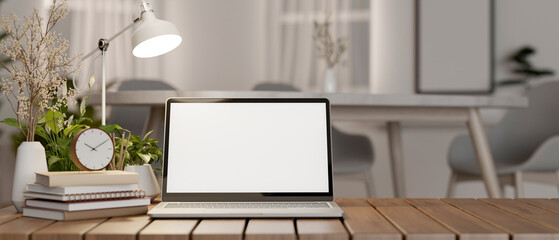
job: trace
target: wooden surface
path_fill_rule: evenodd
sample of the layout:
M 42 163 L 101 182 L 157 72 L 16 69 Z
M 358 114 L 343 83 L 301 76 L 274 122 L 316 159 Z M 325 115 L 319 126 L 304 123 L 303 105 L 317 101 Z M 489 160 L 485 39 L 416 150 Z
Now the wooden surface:
M 547 199 L 520 199 L 520 201 L 522 201 L 537 207 L 542 208 L 547 210 L 552 211 L 559 214 L 559 201 L 550 201 Z
M 13 220 L 20 217 L 22 215 L 16 211 L 15 207 L 11 206 L 9 207 L 8 207 L 0 209 L 0 224 Z
M 75 240 L 79 240 L 83 239 L 84 234 L 108 219 L 101 218 L 103 219 L 80 220 L 78 221 L 56 222 L 50 225 L 46 228 L 41 229 L 33 233 L 32 240 L 47 240 L 54 239 Z
M 420 211 L 429 216 L 462 238 L 466 238 L 472 240 L 504 240 L 508 239 L 508 234 L 502 230 L 496 228 L 480 219 L 468 214 L 437 199 L 410 199 L 406 201 L 415 207 Z
M 559 200 L 546 199 L 370 199 L 336 199 L 335 202 L 345 211 L 344 218 L 322 219 L 163 219 L 154 220 L 145 215 L 64 222 L 24 217 L 14 212 L 12 207 L 0 209 L 0 219 L 5 219 L 0 224 L 0 239 L 29 240 L 63 240 L 84 239 L 88 240 L 109 239 L 173 240 L 203 239 L 290 240 L 348 239 L 357 240 L 409 240 L 420 239 L 494 240 L 559 239 Z
M 365 199 L 336 199 L 335 202 L 344 210 L 344 224 L 351 235 L 353 240 L 371 240 L 375 239 L 396 240 L 402 239 L 402 235 L 400 233 L 392 224 L 373 208 L 370 205 Z
M 248 223 L 247 227 L 245 231 L 245 240 L 257 240 L 255 239 L 264 240 L 268 239 L 271 240 L 295 240 L 296 236 L 295 227 L 292 219 L 251 219 Z
M 376 209 L 404 234 L 407 240 L 429 239 L 438 240 L 454 240 L 455 236 L 451 231 L 446 228 L 401 199 L 369 199 L 369 203 L 373 205 Z
M 150 223 L 150 219 L 146 214 L 141 216 L 121 217 L 112 218 L 108 220 L 97 226 L 84 235 L 86 240 L 135 240 L 137 233 Z
M 242 240 L 243 234 L 245 227 L 246 220 L 242 219 L 207 219 L 201 221 L 192 234 L 192 240 L 208 240 L 212 239 L 219 240 Z
M 444 201 L 485 221 L 505 231 L 511 235 L 513 239 L 517 240 L 530 239 L 559 239 L 559 232 L 551 229 L 543 225 L 529 220 L 489 204 L 483 201 L 474 199 L 445 199 Z M 516 201 L 515 204 L 525 204 L 519 201 Z
M 296 225 L 298 232 L 300 240 L 317 240 L 321 239 L 328 240 L 349 240 L 349 236 L 342 223 L 339 219 L 296 219 Z
M 139 239 L 142 240 L 181 240 L 188 240 L 192 231 L 198 222 L 197 220 L 185 219 L 176 220 L 172 219 L 166 219 L 162 220 L 155 220 L 153 221 L 139 233 Z
M 522 217 L 532 221 L 553 229 L 559 232 L 559 215 L 549 211 L 521 202 L 511 199 L 483 199 L 481 200 L 502 209 Z

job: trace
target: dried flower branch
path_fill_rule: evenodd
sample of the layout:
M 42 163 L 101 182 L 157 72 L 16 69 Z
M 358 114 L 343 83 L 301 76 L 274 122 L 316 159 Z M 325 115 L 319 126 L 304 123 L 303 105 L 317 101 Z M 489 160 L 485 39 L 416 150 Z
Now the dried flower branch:
M 0 42 L 0 52 L 11 59 L 11 63 L 5 63 L 0 61 L 0 65 L 9 73 L 9 78 L 2 78 L 1 89 L 6 96 L 17 118 L 17 125 L 28 141 L 34 141 L 35 130 L 39 121 L 48 110 L 55 110 L 74 102 L 75 90 L 66 91 L 66 76 L 78 72 L 79 66 L 71 64 L 79 59 L 79 55 L 68 56 L 67 51 L 70 43 L 60 35 L 53 31 L 56 24 L 68 14 L 68 0 L 54 0 L 48 11 L 48 18 L 46 22 L 35 7 L 31 15 L 21 19 L 12 12 L 11 17 L 2 17 L 0 28 L 7 33 L 7 37 Z M 16 99 L 17 103 L 12 102 L 11 97 Z
M 328 15 L 323 23 L 314 22 L 313 40 L 315 41 L 317 52 L 318 50 L 318 56 L 326 61 L 328 68 L 334 68 L 339 62 L 342 54 L 346 51 L 346 47 L 343 38 L 338 38 L 335 42 L 332 37 L 329 30 L 331 24 L 330 19 L 330 15 Z

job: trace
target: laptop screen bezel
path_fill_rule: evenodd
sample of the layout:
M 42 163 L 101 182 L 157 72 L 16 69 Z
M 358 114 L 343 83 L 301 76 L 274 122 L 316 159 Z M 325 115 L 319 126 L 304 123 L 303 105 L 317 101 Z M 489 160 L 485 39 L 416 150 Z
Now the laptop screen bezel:
M 332 158 L 331 130 L 330 113 L 330 104 L 327 98 L 170 98 L 166 100 L 165 109 L 164 141 L 163 158 L 162 201 L 167 202 L 225 202 L 244 201 L 242 202 L 259 201 L 333 201 Z M 324 103 L 326 111 L 328 171 L 328 187 L 329 191 L 320 193 L 310 192 L 252 193 L 173 193 L 167 192 L 168 168 L 168 147 L 170 119 L 170 106 L 174 103 Z

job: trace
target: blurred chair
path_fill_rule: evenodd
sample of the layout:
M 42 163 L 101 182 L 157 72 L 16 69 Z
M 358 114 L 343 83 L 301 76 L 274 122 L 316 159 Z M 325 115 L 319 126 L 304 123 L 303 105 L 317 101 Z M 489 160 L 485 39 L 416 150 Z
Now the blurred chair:
M 111 124 L 117 124 L 124 128 L 129 130 L 136 135 L 142 135 L 153 129 L 145 129 L 146 122 L 150 113 L 150 106 L 113 106 L 108 121 Z M 163 82 L 155 80 L 131 80 L 122 82 L 118 89 L 120 91 L 143 90 L 175 90 L 175 88 Z M 162 140 L 162 136 L 158 136 L 159 142 L 158 144 L 161 148 Z M 160 132 L 163 133 L 163 126 L 161 126 Z
M 375 193 L 373 181 L 370 169 L 374 160 L 374 155 L 371 141 L 365 135 L 352 135 L 341 132 L 332 126 L 333 170 L 334 174 L 339 175 L 354 175 L 360 178 L 365 183 L 369 197 L 374 197 Z M 262 83 L 255 86 L 252 90 L 261 91 L 300 91 L 291 85 L 275 83 Z
M 488 141 L 494 158 L 496 170 L 501 182 L 502 190 L 505 183 L 515 186 L 516 197 L 523 197 L 522 179 L 554 184 L 559 184 L 559 81 L 540 84 L 528 92 L 529 104 L 528 108 L 509 110 L 499 125 L 487 132 Z M 480 172 L 470 137 L 465 135 L 457 137 L 452 143 L 449 152 L 449 162 L 452 172 L 447 193 L 449 198 L 453 196 L 455 184 L 462 181 L 467 181 L 480 179 Z

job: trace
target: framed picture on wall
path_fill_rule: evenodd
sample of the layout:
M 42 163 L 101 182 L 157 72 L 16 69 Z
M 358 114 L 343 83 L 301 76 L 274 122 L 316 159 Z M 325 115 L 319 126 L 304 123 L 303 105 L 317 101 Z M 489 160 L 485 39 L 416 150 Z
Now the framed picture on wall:
M 416 93 L 448 94 L 488 94 L 493 92 L 494 84 L 494 4 L 493 0 L 416 0 Z

